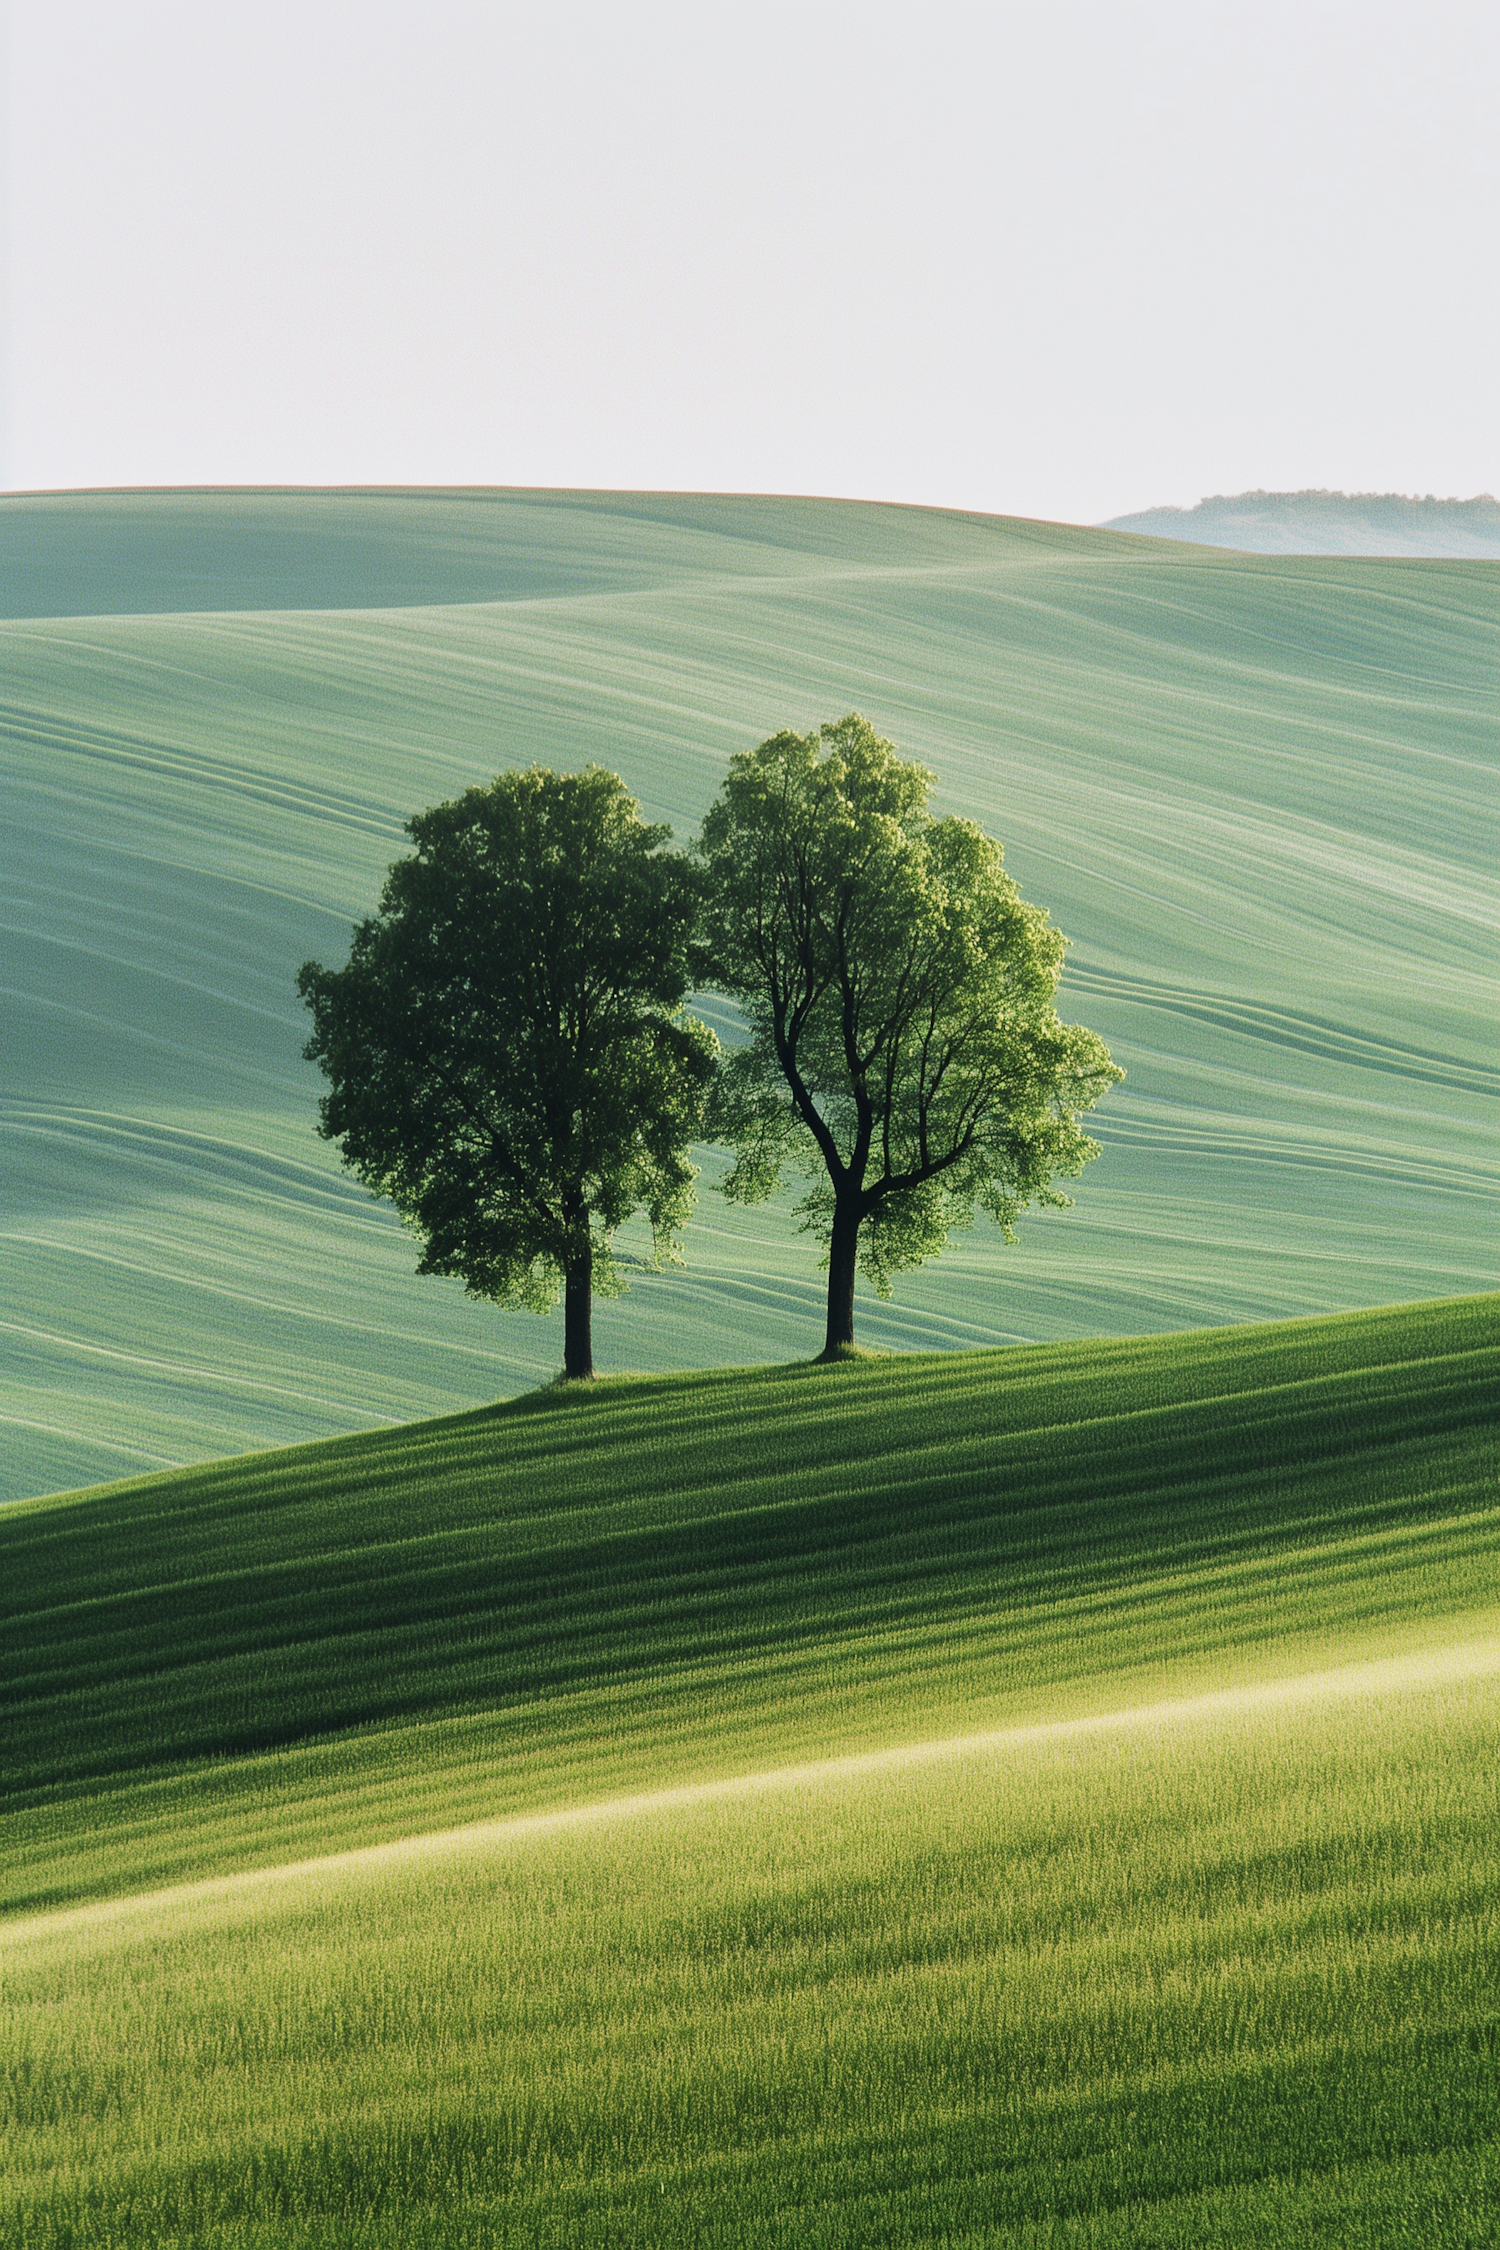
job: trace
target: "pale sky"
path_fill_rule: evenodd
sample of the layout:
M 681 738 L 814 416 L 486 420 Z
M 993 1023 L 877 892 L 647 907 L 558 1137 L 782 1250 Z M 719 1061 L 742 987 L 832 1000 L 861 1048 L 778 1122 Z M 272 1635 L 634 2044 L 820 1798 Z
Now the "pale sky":
M 6 21 L 5 404 L 0 480 L 8 487 L 231 483 L 493 483 L 833 493 L 1082 520 L 1256 486 L 1500 492 L 1500 9 L 1493 0 L 1294 0 L 1024 0 L 1024 4 L 511 5 L 506 0 L 10 0 Z

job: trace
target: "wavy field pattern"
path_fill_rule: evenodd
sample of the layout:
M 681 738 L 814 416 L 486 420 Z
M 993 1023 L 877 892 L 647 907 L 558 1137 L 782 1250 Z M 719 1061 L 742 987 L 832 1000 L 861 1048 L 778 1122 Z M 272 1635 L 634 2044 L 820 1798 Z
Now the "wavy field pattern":
M 1493 565 L 1252 559 L 1061 527 L 848 504 L 605 494 L 87 495 L 0 503 L 1 721 L 8 773 L 2 1071 L 5 1491 L 12 1495 L 473 1405 L 542 1380 L 561 1354 L 551 1325 L 495 1312 L 414 1274 L 411 1244 L 310 1133 L 317 1090 L 290 981 L 304 956 L 340 957 L 351 918 L 369 908 L 407 812 L 512 762 L 605 760 L 681 835 L 692 830 L 733 748 L 858 705 L 1006 842 L 1010 869 L 1074 939 L 1062 1008 L 1101 1029 L 1130 1075 L 1098 1114 L 1106 1155 L 1083 1180 L 1074 1212 L 1031 1220 L 1010 1252 L 980 1229 L 860 1321 L 865 1342 L 916 1348 L 1169 1329 L 1485 1289 L 1500 1283 L 1500 1150 L 1494 966 L 1500 911 L 1500 569 Z M 805 1355 L 821 1338 L 817 1258 L 782 1206 L 747 1215 L 703 1193 L 684 1272 L 647 1277 L 599 1318 L 600 1365 L 649 1369 Z

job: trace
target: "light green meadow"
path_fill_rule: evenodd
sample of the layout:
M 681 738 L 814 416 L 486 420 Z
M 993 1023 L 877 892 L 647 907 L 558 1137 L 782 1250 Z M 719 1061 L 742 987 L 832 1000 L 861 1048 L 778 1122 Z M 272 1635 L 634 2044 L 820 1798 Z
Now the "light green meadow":
M 832 502 L 538 493 L 200 494 L 1 499 L 5 951 L 0 1052 L 3 1483 L 8 1496 L 472 1407 L 535 1384 L 561 1361 L 556 1325 L 472 1305 L 455 1286 L 415 1278 L 413 1245 L 311 1135 L 317 1092 L 291 979 L 303 957 L 342 958 L 352 918 L 370 909 L 407 813 L 514 762 L 607 763 L 686 838 L 738 747 L 857 707 L 939 776 L 938 805 L 974 813 L 1005 842 L 1010 870 L 1074 940 L 1061 1011 L 1100 1029 L 1130 1076 L 1097 1113 L 1106 1155 L 1081 1180 L 1074 1212 L 1031 1219 L 1009 1252 L 982 1226 L 859 1320 L 866 1343 L 899 1350 L 1145 1333 L 1480 1291 L 1500 1285 L 1495 943 L 1500 917 L 1500 565 L 1246 557 L 1058 526 Z M 746 1214 L 711 1192 L 723 1159 L 710 1151 L 684 1272 L 646 1277 L 598 1319 L 600 1366 L 644 1370 L 788 1360 L 818 1347 L 822 1277 L 785 1204 Z

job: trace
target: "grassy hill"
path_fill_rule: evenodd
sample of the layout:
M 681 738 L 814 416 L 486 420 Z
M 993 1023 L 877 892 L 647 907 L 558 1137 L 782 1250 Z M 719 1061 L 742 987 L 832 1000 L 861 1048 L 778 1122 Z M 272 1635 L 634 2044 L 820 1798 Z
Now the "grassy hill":
M 0 1516 L 5 1722 L 1 2234 L 36 2245 L 629 2244 L 1484 2244 L 1500 2214 L 1500 1877 L 1494 1737 L 1500 1717 L 1500 1297 L 1233 1331 L 628 1381 L 13 1507 Z
M 10 1495 L 476 1406 L 545 1378 L 561 1359 L 555 1326 L 490 1311 L 414 1274 L 411 1243 L 310 1134 L 316 1086 L 290 981 L 304 956 L 337 959 L 400 842 L 404 814 L 514 761 L 607 762 L 682 835 L 694 826 L 732 750 L 791 720 L 806 725 L 856 705 L 940 775 L 940 803 L 974 812 L 1005 840 L 1011 871 L 1074 939 L 1062 1010 L 1101 1029 L 1130 1076 L 1098 1114 L 1105 1149 L 1070 1214 L 1033 1219 L 1011 1252 L 980 1229 L 860 1321 L 866 1342 L 917 1349 L 1165 1331 L 1494 1288 L 1500 1281 L 1494 946 L 1500 903 L 1494 702 L 1500 671 L 1500 575 L 1493 566 L 1250 559 L 1065 527 L 834 502 L 488 492 L 62 495 L 0 500 L 0 723 L 8 772 L 0 1093 L 4 1484 Z M 733 1212 L 712 1194 L 712 1152 L 684 1273 L 649 1277 L 598 1320 L 600 1365 L 657 1372 L 719 1360 L 777 1362 L 817 1348 L 821 1277 L 786 1208 Z

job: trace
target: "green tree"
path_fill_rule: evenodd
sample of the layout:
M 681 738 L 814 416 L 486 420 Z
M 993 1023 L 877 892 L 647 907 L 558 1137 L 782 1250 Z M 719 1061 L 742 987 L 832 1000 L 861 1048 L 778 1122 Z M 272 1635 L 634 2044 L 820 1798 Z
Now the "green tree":
M 460 1277 L 472 1295 L 545 1313 L 564 1288 L 566 1377 L 592 1377 L 592 1298 L 624 1286 L 610 1237 L 633 1212 L 646 1212 L 658 1261 L 671 1254 L 694 1195 L 687 1153 L 714 1072 L 717 1043 L 705 1026 L 683 1015 L 695 883 L 683 857 L 662 851 L 670 831 L 644 823 L 618 777 L 597 767 L 570 777 L 534 766 L 416 815 L 407 825 L 417 849 L 390 869 L 377 914 L 357 927 L 344 969 L 305 963 L 297 984 L 315 1022 L 305 1053 L 321 1065 L 332 1087 L 321 1103 L 320 1129 L 366 1186 L 390 1199 L 424 1243 L 418 1271 Z
M 744 1202 L 769 1196 L 789 1159 L 814 1182 L 799 1211 L 828 1247 L 827 1358 L 853 1346 L 856 1263 L 887 1296 L 892 1275 L 942 1250 L 950 1230 L 987 1209 L 1010 1240 L 1016 1215 L 1029 1204 L 1066 1205 L 1053 1180 L 1076 1174 L 1098 1151 L 1077 1120 L 1122 1075 L 1095 1033 L 1060 1023 L 1053 1005 L 1066 940 L 1003 872 L 1001 847 L 970 820 L 929 815 L 930 772 L 905 760 L 856 713 L 809 736 L 786 732 L 735 758 L 694 850 L 705 890 L 698 976 L 741 1004 L 751 1037 L 726 1060 L 717 1104 L 719 1131 L 738 1152 L 725 1191 Z

